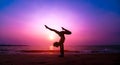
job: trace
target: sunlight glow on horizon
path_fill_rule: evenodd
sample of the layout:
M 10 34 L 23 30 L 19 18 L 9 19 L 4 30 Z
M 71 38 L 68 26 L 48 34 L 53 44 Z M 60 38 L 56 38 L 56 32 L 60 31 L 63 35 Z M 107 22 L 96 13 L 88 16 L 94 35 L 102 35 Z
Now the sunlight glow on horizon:
M 53 45 L 50 45 L 49 50 L 54 50 L 54 49 Z

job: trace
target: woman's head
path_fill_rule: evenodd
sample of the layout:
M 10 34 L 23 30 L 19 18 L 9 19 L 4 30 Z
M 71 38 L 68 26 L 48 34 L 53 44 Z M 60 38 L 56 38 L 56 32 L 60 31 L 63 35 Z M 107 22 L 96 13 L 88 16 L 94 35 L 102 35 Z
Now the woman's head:
M 53 46 L 58 47 L 60 46 L 59 42 L 54 42 Z

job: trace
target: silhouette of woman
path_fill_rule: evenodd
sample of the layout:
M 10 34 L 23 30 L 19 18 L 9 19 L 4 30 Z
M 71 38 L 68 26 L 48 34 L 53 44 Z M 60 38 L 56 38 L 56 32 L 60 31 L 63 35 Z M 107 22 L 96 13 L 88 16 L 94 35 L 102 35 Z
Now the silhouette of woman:
M 50 30 L 55 32 L 56 33 L 60 36 L 60 38 L 59 42 L 55 42 L 53 45 L 53 46 L 58 47 L 60 46 L 60 53 L 59 57 L 64 57 L 64 44 L 63 44 L 65 40 L 65 35 L 64 34 L 70 35 L 72 33 L 70 31 L 62 27 L 61 26 L 62 30 L 63 31 L 58 31 L 54 29 L 50 28 L 46 25 L 45 26 L 46 28 Z

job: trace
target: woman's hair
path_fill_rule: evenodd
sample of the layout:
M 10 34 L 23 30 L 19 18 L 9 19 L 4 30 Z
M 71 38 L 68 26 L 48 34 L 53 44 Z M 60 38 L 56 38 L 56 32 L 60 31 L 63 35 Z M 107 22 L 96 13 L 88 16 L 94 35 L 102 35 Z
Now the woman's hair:
M 54 42 L 53 46 L 58 47 L 60 46 L 59 42 Z

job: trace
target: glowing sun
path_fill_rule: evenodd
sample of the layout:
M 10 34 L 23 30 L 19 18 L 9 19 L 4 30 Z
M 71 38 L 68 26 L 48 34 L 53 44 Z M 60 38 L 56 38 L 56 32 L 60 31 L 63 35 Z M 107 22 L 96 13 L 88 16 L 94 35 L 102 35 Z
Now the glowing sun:
M 49 38 L 50 40 L 54 40 L 55 39 L 55 35 L 51 32 L 49 34 Z

